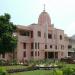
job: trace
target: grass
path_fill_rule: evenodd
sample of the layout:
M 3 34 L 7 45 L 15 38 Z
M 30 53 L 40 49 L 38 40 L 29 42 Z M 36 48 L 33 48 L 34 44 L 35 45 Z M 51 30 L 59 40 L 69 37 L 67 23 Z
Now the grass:
M 10 75 L 53 75 L 53 70 L 35 70 L 33 71 L 21 72 L 13 73 L 8 74 Z M 12 69 L 20 69 L 28 67 L 29 66 L 16 65 L 14 66 L 0 66 L 0 68 L 7 70 Z M 75 68 L 75 64 L 61 64 L 65 67 L 64 68 L 68 67 L 71 68 Z
M 31 71 L 25 72 L 21 72 L 10 74 L 11 75 L 52 75 L 52 72 L 48 70 L 37 70 L 35 71 Z
M 53 70 L 34 70 L 36 71 L 31 71 L 23 72 L 13 73 L 9 75 L 54 75 L 53 72 Z M 75 64 L 64 64 L 65 69 L 66 67 L 75 68 Z
M 75 68 L 75 64 L 66 64 L 66 68 L 67 67 Z
M 0 66 L 0 68 L 7 70 L 12 69 L 19 69 L 26 68 L 28 66 L 16 65 L 14 66 Z

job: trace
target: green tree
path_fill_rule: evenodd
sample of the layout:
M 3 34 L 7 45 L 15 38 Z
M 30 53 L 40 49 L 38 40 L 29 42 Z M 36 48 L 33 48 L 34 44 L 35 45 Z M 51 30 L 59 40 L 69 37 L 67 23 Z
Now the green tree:
M 13 52 L 15 49 L 17 45 L 17 39 L 14 35 L 13 37 L 13 33 L 16 31 L 16 27 L 11 21 L 10 23 L 10 18 L 11 18 L 9 14 L 5 13 L 5 14 L 0 16 L 0 54 L 6 53 L 9 52 Z

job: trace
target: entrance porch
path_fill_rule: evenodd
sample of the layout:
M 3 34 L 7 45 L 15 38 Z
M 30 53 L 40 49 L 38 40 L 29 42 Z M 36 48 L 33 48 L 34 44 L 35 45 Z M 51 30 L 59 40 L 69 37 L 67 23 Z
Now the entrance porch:
M 58 59 L 58 52 L 45 52 L 45 59 Z

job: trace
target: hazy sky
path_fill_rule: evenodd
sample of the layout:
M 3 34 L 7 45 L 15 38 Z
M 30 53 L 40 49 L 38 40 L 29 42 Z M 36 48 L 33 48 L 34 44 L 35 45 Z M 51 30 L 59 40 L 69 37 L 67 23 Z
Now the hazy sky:
M 55 27 L 59 28 L 64 30 L 67 35 L 68 33 L 68 36 L 70 36 L 74 34 L 75 34 L 75 0 L 0 0 L 0 15 L 3 15 L 5 13 L 9 13 L 11 16 L 11 20 L 14 24 L 23 25 L 29 25 L 33 23 L 37 23 L 38 21 L 39 14 L 43 11 L 44 5 L 45 3 L 46 7 L 46 10 L 50 16 L 51 18 L 51 20 Z

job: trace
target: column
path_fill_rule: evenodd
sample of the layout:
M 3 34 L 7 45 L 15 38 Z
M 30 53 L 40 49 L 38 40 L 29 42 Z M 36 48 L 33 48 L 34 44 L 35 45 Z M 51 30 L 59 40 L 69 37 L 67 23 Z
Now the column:
M 33 48 L 34 46 L 33 51 L 33 57 L 35 60 L 35 41 L 33 44 L 34 45 Z

